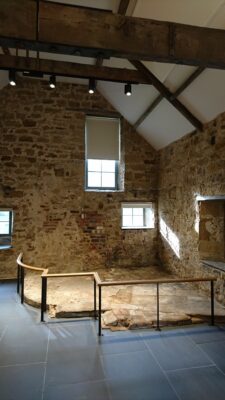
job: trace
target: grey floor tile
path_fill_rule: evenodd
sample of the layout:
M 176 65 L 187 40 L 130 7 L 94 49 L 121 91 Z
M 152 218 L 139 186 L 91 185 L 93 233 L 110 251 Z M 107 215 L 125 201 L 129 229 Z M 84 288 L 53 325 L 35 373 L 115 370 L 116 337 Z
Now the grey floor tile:
M 107 386 L 105 381 L 100 381 L 96 382 L 92 382 L 73 384 L 57 386 L 51 386 L 46 388 L 44 392 L 44 400 L 109 400 L 108 391 Z
M 106 355 L 102 357 L 105 374 L 108 379 L 108 385 L 111 398 L 117 400 L 147 400 L 151 399 L 158 400 L 173 400 L 177 398 L 174 392 L 168 382 L 164 374 L 148 351 L 140 351 L 138 352 L 134 352 L 127 354 Z
M 179 396 L 181 400 L 215 400 L 225 400 L 225 376 L 215 367 L 206 367 L 204 368 L 196 368 L 177 371 L 171 371 L 167 373 L 169 379 Z
M 67 351 L 58 351 L 55 355 L 48 358 L 47 366 L 46 379 L 46 386 L 53 385 L 57 385 L 84 382 L 100 380 L 104 380 L 104 375 L 98 349 L 94 347 L 90 347 L 90 348 L 79 351 L 73 351 L 73 349 L 67 349 Z
M 7 327 L 6 323 L 4 321 L 0 321 L 0 342 L 3 337 Z
M 145 338 L 145 342 L 161 366 L 165 370 L 171 370 L 175 369 L 195 367 L 202 366 L 206 366 L 212 364 L 210 360 L 198 347 L 192 340 L 185 336 L 176 335 L 176 331 L 175 333 L 168 335 L 164 335 L 147 338 Z
M 111 335 L 102 337 L 99 342 L 99 347 L 102 355 L 103 354 L 109 354 L 126 353 L 135 351 L 146 350 L 146 346 L 143 340 L 140 336 L 136 335 L 132 334 L 134 335 L 124 336 L 123 335 L 117 336 L 113 336 Z
M 200 345 L 201 349 L 207 354 L 220 369 L 225 373 L 225 342 L 217 341 L 218 342 L 205 343 Z
M 191 327 L 187 329 L 183 329 L 184 333 L 196 343 L 202 343 L 220 341 L 225 341 L 225 332 L 222 328 L 215 326 L 203 326 L 199 327 Z
M 152 379 L 150 378 L 141 380 L 143 379 L 123 380 L 125 381 L 117 380 L 112 380 L 108 381 L 108 385 L 110 396 L 110 400 L 172 400 L 178 400 L 178 397 L 165 378 L 159 377 L 156 379 Z
M 105 373 L 107 379 L 120 379 L 124 380 L 129 378 L 134 379 L 138 378 L 139 379 L 148 378 L 150 374 L 161 374 L 161 371 L 154 359 L 149 353 L 147 349 L 145 351 L 141 351 L 129 353 L 119 354 L 110 354 L 102 356 L 103 366 Z
M 1 341 L 0 352 L 0 365 L 5 365 L 24 364 L 36 362 L 41 362 L 45 361 L 47 348 L 48 336 L 49 329 L 46 325 L 26 325 L 15 323 L 12 325 L 8 325 L 5 334 Z
M 93 326 L 90 321 L 83 323 L 79 321 L 71 325 L 63 324 L 52 325 L 48 325 L 50 330 L 49 345 L 49 352 L 48 350 L 49 361 L 53 357 L 59 353 L 63 353 L 66 355 L 68 351 L 79 351 L 90 347 L 97 346 L 97 338 L 94 331 Z
M 44 372 L 45 364 L 37 364 L 35 365 L 20 366 L 6 367 L 0 367 L 0 396 L 1 400 L 40 400 L 42 397 L 42 393 Z
M 18 302 L 1 302 L 0 300 L 0 311 L 1 319 L 2 319 L 8 323 L 25 323 L 25 322 L 29 323 L 33 321 L 40 321 L 40 311 L 24 304 L 23 305 Z

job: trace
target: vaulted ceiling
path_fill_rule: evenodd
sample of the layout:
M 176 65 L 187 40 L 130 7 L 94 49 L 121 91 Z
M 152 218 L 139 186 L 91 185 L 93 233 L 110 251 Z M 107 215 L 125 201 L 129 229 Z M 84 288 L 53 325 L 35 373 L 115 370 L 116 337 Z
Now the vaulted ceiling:
M 164 147 L 188 133 L 196 129 L 196 123 L 192 124 L 185 116 L 186 111 L 182 113 L 167 99 L 175 92 L 176 101 L 189 112 L 198 121 L 203 124 L 213 119 L 220 113 L 225 111 L 225 69 L 213 69 L 196 66 L 181 65 L 148 61 L 142 61 L 143 65 L 169 90 L 169 95 L 165 99 L 165 94 L 160 93 L 158 86 L 140 83 L 132 86 L 132 96 L 128 97 L 124 95 L 124 83 L 98 80 L 98 89 L 111 103 L 137 130 L 154 148 L 159 149 Z M 179 23 L 205 27 L 225 29 L 225 0 L 132 0 L 128 1 L 112 0 L 53 0 L 56 2 L 108 10 L 116 13 L 125 11 L 127 16 Z M 45 59 L 77 62 L 96 65 L 96 58 L 80 57 L 69 55 L 40 52 L 40 58 Z M 102 65 L 107 67 L 124 68 L 135 70 L 135 66 L 126 59 L 112 57 L 101 61 Z M 0 88 L 7 84 L 7 71 L 0 71 Z M 88 85 L 88 80 L 61 77 L 57 80 L 77 82 Z M 19 50 L 19 56 L 26 56 L 26 50 Z M 36 52 L 30 51 L 29 56 L 35 57 Z M 10 48 L 10 54 L 14 56 L 15 50 Z M 205 45 L 207 50 L 207 41 Z M 2 50 L 2 54 L 6 52 Z

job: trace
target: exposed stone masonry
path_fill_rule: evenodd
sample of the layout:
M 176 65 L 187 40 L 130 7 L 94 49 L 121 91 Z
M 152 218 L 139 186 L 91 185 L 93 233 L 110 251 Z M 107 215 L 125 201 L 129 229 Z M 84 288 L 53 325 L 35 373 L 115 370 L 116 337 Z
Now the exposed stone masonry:
M 178 240 L 179 246 L 179 256 L 176 255 L 170 243 L 161 236 L 159 242 L 160 256 L 161 260 L 169 269 L 182 276 L 186 276 L 209 275 L 213 273 L 219 278 L 217 285 L 217 297 L 221 302 L 225 302 L 224 295 L 224 273 L 205 267 L 203 268 L 200 261 L 199 246 L 199 209 L 197 200 L 197 196 L 208 196 L 225 195 L 225 113 L 215 120 L 208 124 L 203 132 L 197 132 L 194 134 L 190 134 L 160 151 L 159 198 L 159 222 L 162 230 L 162 220 L 176 237 L 171 236 L 172 242 Z
M 212 196 L 225 195 L 225 113 L 206 126 L 204 131 L 188 135 L 157 153 L 125 120 L 122 120 L 122 162 L 121 170 L 125 170 L 124 184 L 125 190 L 118 192 L 85 192 L 84 185 L 85 151 L 84 134 L 85 110 L 100 112 L 115 112 L 111 105 L 98 93 L 92 96 L 88 94 L 86 86 L 59 83 L 54 91 L 50 90 L 46 82 L 21 79 L 16 88 L 7 87 L 0 92 L 0 126 L 1 130 L 0 145 L 1 168 L 0 181 L 0 208 L 12 208 L 15 213 L 15 219 L 12 249 L 0 251 L 0 278 L 15 277 L 16 271 L 15 259 L 20 251 L 24 252 L 26 262 L 40 266 L 48 267 L 53 271 L 68 271 L 90 270 L 106 267 L 136 267 L 157 264 L 159 250 L 160 262 L 172 272 L 181 276 L 194 276 L 214 274 L 218 277 L 216 292 L 218 300 L 224 303 L 224 273 L 201 265 L 199 249 L 199 207 L 196 196 Z M 157 201 L 159 197 L 159 223 L 161 232 L 157 233 L 157 218 L 155 230 L 121 230 L 121 201 L 153 201 L 157 214 Z
M 0 113 L 0 155 L 1 163 L 0 186 L 0 208 L 13 208 L 15 215 L 13 241 L 13 249 L 0 251 L 0 278 L 16 277 L 16 258 L 21 250 L 25 253 L 25 262 L 47 268 L 53 271 L 65 271 L 94 270 L 100 267 L 116 267 L 143 266 L 155 264 L 157 260 L 157 229 L 128 231 L 121 229 L 121 201 L 152 201 L 157 208 L 157 152 L 122 119 L 122 158 L 125 162 L 125 190 L 120 192 L 84 192 L 85 164 L 85 139 L 84 134 L 85 110 L 100 112 L 116 112 L 109 103 L 98 93 L 89 96 L 86 86 L 58 83 L 56 90 L 51 90 L 46 82 L 21 79 L 16 87 L 7 87 L 0 91 Z

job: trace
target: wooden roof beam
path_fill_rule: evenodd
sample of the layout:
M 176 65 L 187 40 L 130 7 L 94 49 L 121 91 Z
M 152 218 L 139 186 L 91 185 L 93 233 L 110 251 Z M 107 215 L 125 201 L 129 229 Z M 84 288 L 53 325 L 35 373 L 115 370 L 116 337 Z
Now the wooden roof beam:
M 165 85 L 142 63 L 140 61 L 128 60 L 130 61 L 132 65 L 134 65 L 139 72 L 142 73 L 145 78 L 152 82 L 153 86 L 158 90 L 160 94 L 170 102 L 188 121 L 195 127 L 199 130 L 203 131 L 203 126 L 202 122 L 197 119 L 178 99 L 174 98 L 173 99 L 173 95 Z
M 8 0 L 0 4 L 0 45 L 4 47 L 16 47 L 49 52 L 96 57 L 101 53 L 103 58 L 116 57 L 137 60 L 144 60 L 182 64 L 214 68 L 225 69 L 225 30 L 208 28 L 132 17 L 95 10 L 87 9 L 53 2 L 39 1 L 39 11 L 37 19 L 37 1 L 33 0 Z M 37 31 L 37 21 L 38 19 L 38 41 L 36 35 Z
M 150 84 L 150 81 L 144 77 L 141 73 L 135 70 L 123 68 L 115 68 L 92 65 L 49 60 L 45 59 L 21 57 L 4 55 L 0 55 L 0 69 L 4 70 L 13 69 L 20 71 L 42 72 L 45 74 L 50 74 L 61 76 L 67 76 L 71 77 L 88 79 L 91 78 L 106 81 L 123 82 L 121 83 L 129 82 L 135 84 L 139 83 Z

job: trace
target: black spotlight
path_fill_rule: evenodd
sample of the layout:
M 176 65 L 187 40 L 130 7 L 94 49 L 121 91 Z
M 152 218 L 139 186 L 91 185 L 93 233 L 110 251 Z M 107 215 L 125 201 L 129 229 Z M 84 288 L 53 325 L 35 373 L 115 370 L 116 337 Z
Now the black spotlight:
M 89 81 L 89 88 L 88 90 L 89 94 L 94 94 L 96 88 L 95 81 L 93 78 L 90 78 Z
M 56 86 L 56 77 L 53 75 L 51 75 L 49 81 L 49 85 L 51 89 L 54 89 Z
M 131 96 L 132 94 L 132 90 L 130 82 L 129 84 L 128 82 L 125 86 L 125 90 L 124 88 L 125 93 L 127 96 Z
M 9 84 L 12 86 L 16 86 L 16 74 L 15 70 L 9 70 Z

